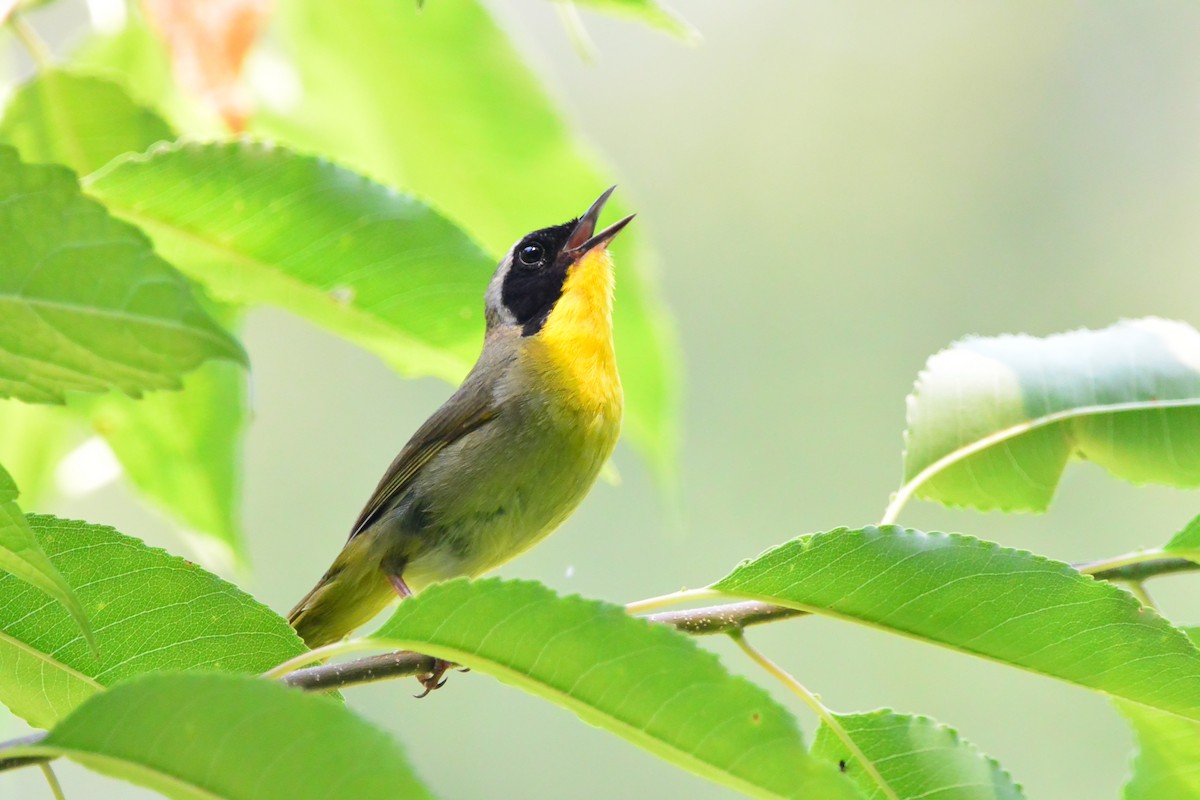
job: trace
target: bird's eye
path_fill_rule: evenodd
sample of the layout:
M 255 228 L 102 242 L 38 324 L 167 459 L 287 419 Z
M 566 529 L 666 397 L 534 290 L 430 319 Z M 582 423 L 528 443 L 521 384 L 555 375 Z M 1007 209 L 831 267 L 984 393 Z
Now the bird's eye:
M 519 252 L 519 258 L 522 264 L 533 266 L 540 262 L 544 255 L 544 248 L 537 244 L 529 244 L 521 248 Z

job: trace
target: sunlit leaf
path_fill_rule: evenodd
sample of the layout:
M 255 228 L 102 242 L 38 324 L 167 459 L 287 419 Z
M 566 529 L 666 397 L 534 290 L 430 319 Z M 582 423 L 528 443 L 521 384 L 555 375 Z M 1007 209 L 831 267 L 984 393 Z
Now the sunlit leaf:
M 227 567 L 245 561 L 245 544 L 239 520 L 241 461 L 241 443 L 247 415 L 246 380 L 244 371 L 229 362 L 210 362 L 184 377 L 182 391 L 151 393 L 136 401 L 116 394 L 72 399 L 72 403 L 107 441 L 130 480 L 140 491 L 175 517 L 188 533 L 201 537 L 193 541 L 207 562 Z
M 38 597 L 44 604 L 47 596 L 62 605 L 53 608 L 68 615 L 75 624 L 68 626 L 72 634 L 82 634 L 89 655 L 94 654 L 96 643 L 91 623 L 79 598 L 71 584 L 56 567 L 41 546 L 25 515 L 17 505 L 18 489 L 10 475 L 0 466 L 0 586 L 6 581 L 15 587 L 19 584 L 23 592 L 30 585 L 45 594 Z M 4 635 L 0 625 L 0 638 Z
M 142 5 L 150 22 L 166 44 L 171 57 L 174 74 L 179 84 L 220 115 L 231 130 L 241 131 L 251 110 L 251 94 L 242 82 L 242 72 L 247 55 L 264 29 L 274 3 L 269 0 L 208 0 L 198 3 L 188 0 L 143 0 Z
M 850 784 L 807 755 L 794 719 L 759 687 L 728 673 L 712 655 L 676 631 L 628 616 L 622 607 L 576 597 L 560 597 L 539 583 L 492 580 L 470 582 L 463 579 L 436 585 L 400 605 L 393 616 L 372 638 L 390 647 L 412 649 L 460 663 L 560 705 L 590 723 L 621 736 L 656 755 L 703 776 L 757 797 L 819 797 L 829 800 L 856 796 Z
M 881 710 L 868 713 L 834 715 L 837 721 L 899 800 L 1022 800 L 1025 795 L 998 763 L 961 738 L 955 730 L 929 718 Z M 837 766 L 858 785 L 867 800 L 880 800 L 889 797 L 834 732 L 822 723 L 812 747 L 812 754 Z
M 1182 719 L 1173 715 L 1124 702 L 1116 702 L 1117 707 L 1130 723 L 1136 738 L 1136 754 L 1132 766 L 1132 773 L 1124 788 L 1123 800 L 1200 800 L 1200 723 Z M 1194 643 L 1200 638 L 1200 629 L 1191 628 L 1185 630 Z
M 135 103 L 120 85 L 103 78 L 58 70 L 41 71 L 18 90 L 6 108 L 0 128 L 0 141 L 15 146 L 26 162 L 55 162 L 66 165 L 81 175 L 94 171 L 118 155 L 129 151 L 140 152 L 156 141 L 175 139 L 169 126 L 152 111 Z
M 430 797 L 410 768 L 396 740 L 329 698 L 302 693 L 252 676 L 192 673 L 143 676 L 123 683 L 88 700 L 60 722 L 38 746 L 4 751 L 3 755 L 39 755 L 66 756 L 100 772 L 185 800 L 325 800 L 336 797 L 360 800 L 391 800 Z
M 1078 572 L 1065 563 L 958 534 L 927 533 L 892 526 L 811 534 L 785 543 L 742 565 L 712 586 L 722 591 L 857 622 L 1057 678 L 1181 716 L 1200 720 L 1200 653 L 1183 633 L 1122 589 Z
M 89 181 L 89 190 L 116 212 L 146 229 L 161 252 L 220 299 L 240 303 L 272 303 L 303 316 L 369 349 L 406 374 L 431 374 L 450 379 L 462 378 L 482 346 L 483 293 L 495 265 L 454 225 L 422 203 L 320 159 L 261 144 L 236 142 L 220 144 L 189 143 L 156 148 L 146 155 L 115 163 Z
M 0 577 L 0 701 L 32 725 L 48 728 L 97 691 L 124 678 L 155 670 L 210 669 L 238 672 L 261 672 L 305 650 L 301 642 L 282 618 L 230 584 L 196 566 L 107 527 L 30 514 L 29 521 L 45 553 L 75 589 L 96 631 L 99 656 L 90 651 L 63 608 L 10 575 Z
M 114 219 L 96 202 L 83 197 L 70 171 L 57 166 L 22 164 L 11 147 L 0 146 L 0 241 L 4 241 L 4 269 L 0 271 L 0 394 L 37 402 L 62 402 L 65 391 L 101 391 L 112 387 L 133 395 L 148 389 L 177 387 L 180 375 L 213 357 L 245 360 L 240 347 L 199 306 L 186 280 L 154 253 L 140 231 Z
M 184 377 L 185 392 L 156 392 L 137 402 L 113 392 L 102 397 L 74 395 L 71 402 L 109 443 L 130 480 L 144 494 L 177 518 L 204 553 L 214 556 L 206 561 L 227 566 L 244 558 L 244 548 L 237 520 L 239 481 L 238 449 L 245 420 L 245 376 L 230 364 L 213 362 Z M 28 160 L 63 162 L 84 173 L 96 169 L 122 153 L 143 151 L 159 140 L 176 138 L 168 126 L 156 115 L 132 101 L 119 85 L 96 77 L 56 71 L 42 71 L 17 93 L 0 128 L 0 137 L 17 146 Z M 62 453 L 53 434 L 66 428 L 69 420 L 25 406 L 30 411 L 10 411 L 14 424 L 0 443 L 0 452 L 10 451 L 24 462 L 34 461 L 45 471 Z
M 1158 483 L 1186 487 L 1200 486 L 1200 333 L 1183 323 L 1154 319 L 1123 322 L 1099 331 L 1083 330 L 1039 339 L 1023 335 L 966 339 L 931 358 L 909 399 L 903 493 L 915 489 L 918 496 L 951 505 L 1037 511 L 1046 509 L 1070 457 L 1090 459 L 1116 476 L 1137 483 Z
M 414 4 L 387 0 L 364 0 L 351 8 L 322 0 L 296 0 L 281 4 L 275 17 L 278 47 L 285 48 L 302 86 L 297 103 L 285 112 L 265 110 L 250 121 L 250 127 L 303 150 L 324 153 L 383 182 L 432 201 L 484 245 L 495 263 L 506 249 L 527 232 L 578 216 L 614 180 L 570 129 L 506 35 L 478 3 L 468 0 L 430 2 L 419 13 Z M 625 396 L 625 433 L 662 471 L 670 471 L 675 455 L 679 355 L 673 329 L 652 286 L 653 258 L 646 247 L 638 246 L 639 228 L 652 222 L 638 218 L 613 244 L 618 286 L 613 322 Z M 634 201 L 622 186 L 605 218 L 617 220 Z

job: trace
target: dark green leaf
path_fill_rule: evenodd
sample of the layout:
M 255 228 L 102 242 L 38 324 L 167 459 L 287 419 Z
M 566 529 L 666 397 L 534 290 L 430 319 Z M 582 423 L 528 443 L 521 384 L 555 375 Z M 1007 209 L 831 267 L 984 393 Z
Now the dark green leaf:
M 1022 800 L 1025 795 L 999 764 L 959 737 L 956 731 L 929 718 L 881 710 L 868 713 L 834 715 L 837 721 L 887 784 L 895 796 L 903 800 Z M 888 797 L 832 730 L 822 723 L 812 747 L 813 755 L 839 767 L 860 789 L 868 800 L 878 800 Z
M 1041 339 L 1025 336 L 965 339 L 930 359 L 909 400 L 902 496 L 915 489 L 916 495 L 950 505 L 1037 511 L 1046 509 L 1070 457 L 1092 460 L 1116 476 L 1137 483 L 1158 483 L 1187 487 L 1200 486 L 1200 334 L 1183 323 L 1154 319 L 1123 322 L 1099 331 L 1082 330 Z
M 729 674 L 714 657 L 679 632 L 630 617 L 621 607 L 575 597 L 560 597 L 539 583 L 492 580 L 474 582 L 459 580 L 436 585 L 400 605 L 395 614 L 372 638 L 390 647 L 412 649 L 460 663 L 569 709 L 587 722 L 617 734 L 674 764 L 753 796 L 847 798 L 856 796 L 850 784 L 806 753 L 793 717 L 756 686 Z
M 199 306 L 187 281 L 154 253 L 140 231 L 114 219 L 96 202 L 83 197 L 71 173 L 62 167 L 21 164 L 12 148 L 0 145 L 0 241 L 4 242 L 5 269 L 0 270 L 0 394 L 37 402 L 62 402 L 66 391 L 100 391 L 112 387 L 132 395 L 148 389 L 177 387 L 180 375 L 212 357 L 245 360 L 240 347 Z
M 61 607 L 11 576 L 0 577 L 0 701 L 32 725 L 49 728 L 92 694 L 122 679 L 150 671 L 200 668 L 240 672 L 261 672 L 305 650 L 301 642 L 282 618 L 232 585 L 185 560 L 150 547 L 107 527 L 32 515 L 28 519 L 44 551 L 75 589 L 93 624 L 100 652 L 98 657 L 89 650 Z
M 44 551 L 16 501 L 18 494 L 17 486 L 8 473 L 0 466 L 0 586 L 7 582 L 14 587 L 32 585 L 62 605 L 53 607 L 68 614 L 75 624 L 69 628 L 73 635 L 78 627 L 88 645 L 88 652 L 93 654 L 96 644 L 92 626 L 77 594 Z M 0 624 L 0 638 L 4 627 Z M 45 597 L 38 597 L 44 603 Z
M 322 160 L 260 143 L 160 145 L 145 156 L 117 162 L 92 178 L 88 189 L 116 212 L 150 232 L 159 250 L 221 300 L 243 303 L 273 303 L 308 318 L 374 352 L 405 373 L 460 379 L 478 354 L 482 342 L 484 290 L 495 266 L 457 227 L 423 204 Z
M 135 103 L 120 86 L 103 78 L 57 70 L 42 71 L 18 90 L 8 105 L 0 129 L 0 140 L 16 147 L 26 162 L 55 162 L 66 165 L 79 174 L 92 172 L 117 156 L 128 151 L 140 152 L 156 141 L 175 139 L 169 126 L 152 111 Z
M 785 543 L 742 565 L 712 586 L 722 591 L 854 621 L 1033 671 L 1200 721 L 1200 654 L 1184 634 L 1122 589 L 1079 573 L 1066 564 L 958 534 L 927 533 L 890 526 L 813 534 Z
M 381 181 L 430 199 L 480 241 L 496 261 L 522 234 L 578 216 L 613 180 L 569 128 L 507 37 L 477 1 L 430 2 L 423 11 L 393 0 L 364 0 L 350 13 L 340 5 L 319 0 L 298 0 L 280 5 L 275 19 L 280 45 L 290 51 L 304 89 L 297 106 L 285 115 L 263 111 L 250 127 L 306 151 L 324 152 Z M 618 283 L 613 325 L 626 399 L 625 433 L 662 471 L 670 471 L 675 455 L 679 356 L 671 324 L 649 279 L 653 260 L 646 248 L 635 245 L 645 221 L 639 219 L 613 243 Z M 619 190 L 605 220 L 617 220 L 629 195 Z
M 215 674 L 166 674 L 138 677 L 90 699 L 64 718 L 38 746 L 8 751 L 4 755 L 65 755 L 100 772 L 159 791 L 168 797 L 192 800 L 328 800 L 335 797 L 359 800 L 391 800 L 430 797 L 409 767 L 396 740 L 329 698 L 305 694 L 256 677 Z

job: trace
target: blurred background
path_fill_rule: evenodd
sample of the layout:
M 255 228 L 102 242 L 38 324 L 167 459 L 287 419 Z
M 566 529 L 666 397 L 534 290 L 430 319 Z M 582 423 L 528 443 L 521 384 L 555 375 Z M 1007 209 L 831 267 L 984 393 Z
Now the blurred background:
M 489 4 L 579 131 L 610 164 L 622 196 L 659 254 L 657 278 L 678 325 L 686 371 L 678 492 L 664 493 L 631 449 L 618 450 L 619 485 L 603 483 L 558 534 L 501 570 L 504 576 L 536 578 L 559 590 L 621 602 L 708 583 L 748 556 L 797 534 L 875 522 L 899 482 L 905 397 L 926 357 L 963 335 L 1021 331 L 1039 335 L 1152 314 L 1200 324 L 1200 5 L 1184 2 L 848 2 L 844 0 L 693 0 L 677 8 L 704 37 L 694 48 L 634 23 L 583 13 L 597 56 L 587 64 L 572 45 L 551 2 L 495 0 Z M 325 569 L 378 476 L 407 437 L 451 391 L 441 382 L 401 380 L 373 357 L 281 312 L 259 311 L 247 323 L 255 416 L 246 443 L 245 517 L 254 571 L 235 580 L 283 613 Z M 1118 797 L 1132 748 L 1128 729 L 1101 695 L 842 622 L 808 618 L 754 629 L 749 637 L 839 712 L 886 707 L 934 716 L 999 760 L 1034 798 Z M 431 790 L 445 798 L 668 796 L 719 798 L 731 795 L 580 722 L 568 713 L 481 676 L 452 674 L 446 690 L 417 703 L 415 681 L 350 690 L 350 705 L 399 736 Z M 899 521 L 917 528 L 960 531 L 1073 562 L 1161 544 L 1200 509 L 1200 494 L 1120 483 L 1090 464 L 1074 464 L 1046 516 L 1003 516 L 911 504 Z M 119 482 L 41 510 L 106 523 L 179 553 L 186 547 Z M 86 5 L 64 0 L 32 18 L 39 30 L 67 51 L 89 28 Z M 1170 617 L 1194 625 L 1200 580 L 1186 576 L 1157 580 L 1148 588 Z M 59 770 L 68 798 L 123 798 L 149 795 L 65 764 Z M 708 641 L 727 665 L 764 685 L 799 715 L 809 740 L 814 720 L 725 641 Z M 40 774 L 0 776 L 0 797 L 50 797 Z M 9 89 L 24 67 L 7 39 L 1 72 Z M 21 734 L 22 723 L 0 716 L 3 738 Z

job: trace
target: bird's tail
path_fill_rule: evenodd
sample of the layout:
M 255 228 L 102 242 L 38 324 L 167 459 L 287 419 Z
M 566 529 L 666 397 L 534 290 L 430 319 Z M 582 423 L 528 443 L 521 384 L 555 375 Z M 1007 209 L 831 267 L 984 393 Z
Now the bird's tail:
M 379 568 L 378 561 L 369 557 L 367 537 L 361 536 L 351 539 L 330 568 L 313 589 L 304 596 L 288 615 L 288 621 L 311 649 L 341 640 L 373 618 L 396 596 L 385 576 Z

